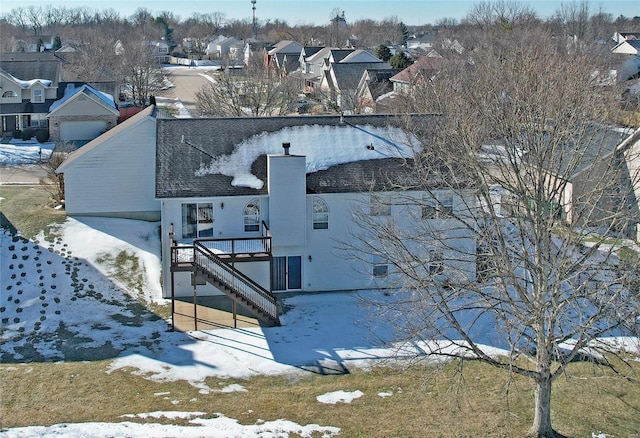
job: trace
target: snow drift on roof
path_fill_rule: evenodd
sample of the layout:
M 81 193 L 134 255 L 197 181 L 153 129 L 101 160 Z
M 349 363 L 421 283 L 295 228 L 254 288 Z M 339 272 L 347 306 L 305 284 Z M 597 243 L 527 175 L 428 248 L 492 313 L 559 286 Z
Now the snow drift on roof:
M 415 137 L 407 135 L 402 129 L 393 127 L 375 127 L 368 125 L 360 126 L 347 124 L 342 126 L 309 125 L 284 128 L 275 132 L 264 132 L 239 143 L 231 155 L 222 155 L 213 159 L 209 165 L 202 165 L 195 175 L 220 174 L 233 177 L 232 185 L 257 189 L 262 189 L 264 182 L 251 173 L 251 165 L 259 156 L 267 154 L 279 154 L 283 152 L 282 143 L 291 143 L 291 155 L 306 156 L 306 172 L 310 173 L 326 169 L 335 165 L 365 160 L 391 158 L 412 158 L 419 149 L 419 143 Z
M 64 96 L 60 99 L 52 104 L 50 108 L 50 112 L 54 111 L 57 108 L 67 101 L 73 96 L 81 92 L 86 92 L 86 93 L 95 95 L 97 97 L 110 108 L 116 108 L 113 97 L 109 94 L 99 91 L 90 86 L 85 84 L 80 87 L 68 87 L 65 91 Z

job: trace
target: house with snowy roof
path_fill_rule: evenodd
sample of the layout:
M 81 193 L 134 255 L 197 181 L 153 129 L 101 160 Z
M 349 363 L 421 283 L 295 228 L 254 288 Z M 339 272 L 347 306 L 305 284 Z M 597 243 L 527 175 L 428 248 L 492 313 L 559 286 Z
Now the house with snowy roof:
M 312 116 L 304 117 L 189 119 L 157 119 L 156 196 L 161 203 L 163 287 L 165 297 L 192 297 L 224 293 L 268 323 L 278 324 L 278 312 L 274 293 L 294 291 L 314 292 L 394 287 L 398 282 L 385 259 L 364 253 L 355 259 L 340 253 L 340 246 L 354 242 L 360 214 L 407 222 L 421 217 L 422 211 L 393 203 L 394 194 L 383 190 L 390 181 L 410 182 L 413 156 L 421 150 L 417 139 L 403 130 L 398 120 L 385 116 Z M 466 204 L 444 189 L 438 196 L 445 208 L 456 210 Z M 416 116 L 428 124 L 431 116 Z M 426 195 L 417 191 L 409 196 Z
M 61 78 L 59 61 L 41 61 L 33 62 L 7 61 L 3 60 L 0 66 L 0 104 L 2 123 L 2 132 L 10 134 L 17 130 L 46 128 L 47 124 L 46 116 L 51 106 L 58 96 L 58 85 Z
M 53 141 L 86 142 L 92 140 L 108 130 L 116 126 L 118 118 L 120 114 L 112 95 L 99 91 L 87 84 L 78 85 L 72 84 L 67 84 L 64 95 L 50 106 L 48 115 L 50 137 Z

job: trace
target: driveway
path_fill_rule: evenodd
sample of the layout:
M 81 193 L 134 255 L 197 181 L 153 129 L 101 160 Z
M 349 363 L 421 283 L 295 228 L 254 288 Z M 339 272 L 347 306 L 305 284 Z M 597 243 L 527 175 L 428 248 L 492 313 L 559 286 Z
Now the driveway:
M 18 184 L 35 185 L 39 184 L 40 178 L 45 178 L 47 175 L 45 170 L 42 166 L 30 164 L 20 165 L 0 166 L 0 185 Z
M 163 68 L 169 81 L 173 84 L 173 87 L 166 90 L 159 91 L 156 96 L 158 99 L 159 103 L 181 102 L 184 107 L 191 117 L 199 117 L 199 111 L 196 101 L 196 94 L 201 88 L 209 83 L 205 76 L 209 72 L 214 72 L 214 67 L 196 67 L 174 66 L 169 66 Z

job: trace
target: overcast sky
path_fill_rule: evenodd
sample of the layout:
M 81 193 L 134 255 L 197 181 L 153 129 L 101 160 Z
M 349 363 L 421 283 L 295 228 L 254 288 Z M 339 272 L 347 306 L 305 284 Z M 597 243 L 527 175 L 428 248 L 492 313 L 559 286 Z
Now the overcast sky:
M 338 8 L 344 11 L 348 22 L 352 22 L 363 18 L 378 20 L 393 16 L 410 25 L 433 23 L 444 17 L 462 18 L 477 1 L 461 0 L 440 1 L 426 0 L 348 0 L 344 1 L 326 0 L 256 0 L 256 16 L 262 21 L 279 19 L 284 20 L 290 25 L 306 24 L 310 23 L 322 25 L 326 24 L 333 9 Z M 72 8 L 85 6 L 97 9 L 112 8 L 117 10 L 125 17 L 131 16 L 137 8 L 144 7 L 155 13 L 168 10 L 184 19 L 195 13 L 223 12 L 228 19 L 237 19 L 250 18 L 252 14 L 251 0 L 190 0 L 112 0 L 107 2 L 99 0 L 0 0 L 0 13 L 4 14 L 16 7 L 41 6 L 52 5 Z M 640 0 L 595 0 L 589 2 L 592 13 L 602 10 L 616 17 L 623 15 L 630 17 L 640 15 Z M 547 0 L 515 0 L 533 7 L 541 18 L 546 18 L 554 13 L 563 2 Z M 565 5 L 572 2 L 565 0 Z

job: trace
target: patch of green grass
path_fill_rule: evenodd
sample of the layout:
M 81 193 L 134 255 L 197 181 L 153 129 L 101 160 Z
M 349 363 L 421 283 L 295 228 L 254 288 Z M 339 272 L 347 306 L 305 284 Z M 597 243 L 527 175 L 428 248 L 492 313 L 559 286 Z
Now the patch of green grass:
M 340 427 L 344 437 L 460 437 L 464 436 L 523 437 L 532 422 L 534 389 L 530 381 L 480 363 L 451 364 L 431 367 L 416 365 L 406 368 L 378 367 L 368 371 L 354 370 L 350 374 L 326 376 L 311 374 L 301 377 L 283 376 L 273 377 L 263 376 L 245 380 L 209 378 L 205 382 L 213 391 L 205 395 L 186 382 L 152 382 L 123 369 L 106 374 L 110 360 L 87 362 L 35 363 L 0 367 L 0 380 L 3 395 L 0 406 L 1 427 L 7 427 L 93 421 L 122 422 L 122 415 L 158 411 L 203 411 L 214 417 L 217 412 L 246 424 L 254 424 L 259 420 L 287 419 L 298 423 Z M 567 375 L 554 383 L 552 410 L 554 425 L 560 432 L 572 436 L 591 436 L 592 432 L 604 432 L 611 436 L 640 437 L 640 425 L 637 421 L 640 410 L 640 386 L 637 380 L 629 380 L 611 371 L 599 369 L 588 363 L 575 363 L 570 366 Z M 338 390 L 363 392 L 364 396 L 346 404 L 327 405 L 318 402 L 316 396 Z M 234 383 L 242 384 L 249 392 L 222 393 L 214 391 Z M 632 361 L 626 371 L 638 379 L 640 364 Z M 153 420 L 153 422 L 187 424 L 187 420 Z
M 5 198 L 0 201 L 1 210 L 0 219 L 1 226 L 14 232 L 18 231 L 25 237 L 30 239 L 36 236 L 40 231 L 44 231 L 46 237 L 50 237 L 56 233 L 54 225 L 63 223 L 66 217 L 65 212 L 61 210 L 56 210 L 46 207 L 51 195 L 43 188 L 39 186 L 11 186 L 1 185 L 0 190 L 0 197 Z

